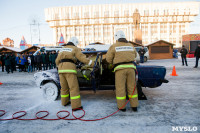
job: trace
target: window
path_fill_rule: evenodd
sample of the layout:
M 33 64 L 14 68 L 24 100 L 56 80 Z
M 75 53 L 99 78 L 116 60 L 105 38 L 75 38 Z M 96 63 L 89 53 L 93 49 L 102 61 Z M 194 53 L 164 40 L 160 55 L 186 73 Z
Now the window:
M 127 17 L 129 16 L 129 10 L 125 10 L 124 12 L 124 16 Z
M 97 10 L 94 14 L 94 19 L 95 17 L 94 22 L 96 24 L 100 23 L 99 22 L 99 12 Z
M 97 18 L 99 17 L 99 12 L 97 10 L 94 14 L 94 17 Z
M 84 14 L 84 18 L 89 18 L 89 12 L 85 12 Z
M 108 19 L 109 15 L 109 11 L 105 11 L 104 14 L 105 19 L 104 17 L 104 23 L 109 23 L 109 17 Z
M 77 12 L 73 14 L 74 18 L 79 18 L 79 13 Z
M 69 13 L 65 13 L 65 18 L 68 19 L 69 19 Z
M 89 16 L 89 12 L 85 12 L 84 14 L 84 18 L 88 18 L 86 19 L 85 20 L 85 24 L 88 24 L 89 22 L 89 18 L 88 20 Z
M 114 11 L 114 22 L 117 23 L 119 22 L 119 11 Z
M 175 9 L 173 9 L 173 15 L 177 14 L 175 13 Z
M 109 17 L 109 11 L 105 11 L 104 13 L 104 17 Z
M 169 10 L 167 9 L 164 10 L 164 15 L 169 15 Z
M 167 46 L 152 46 L 151 49 L 151 53 L 169 53 L 169 48 L 171 47 Z
M 149 10 L 144 10 L 144 16 L 149 16 Z
M 154 16 L 158 16 L 159 14 L 159 10 L 154 10 Z
M 119 17 L 119 11 L 114 11 L 114 17 Z
M 125 18 L 126 16 L 125 21 L 125 22 L 129 22 L 129 17 L 128 19 L 129 15 L 129 10 L 125 10 L 124 13 Z

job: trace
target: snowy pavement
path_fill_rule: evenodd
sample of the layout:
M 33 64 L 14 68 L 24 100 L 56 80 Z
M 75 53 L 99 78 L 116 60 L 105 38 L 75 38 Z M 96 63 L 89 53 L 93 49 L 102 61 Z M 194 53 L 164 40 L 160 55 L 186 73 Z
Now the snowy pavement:
M 55 132 L 64 133 L 92 133 L 90 132 L 99 133 L 123 133 L 121 132 L 130 133 L 168 133 L 172 132 L 172 126 L 186 126 L 192 127 L 196 126 L 200 133 L 200 67 L 196 69 L 193 67 L 196 59 L 188 59 L 188 67 L 181 65 L 181 59 L 169 59 L 165 60 L 151 60 L 143 64 L 146 65 L 161 65 L 167 68 L 166 80 L 167 78 L 170 82 L 157 88 L 142 88 L 148 99 L 147 101 L 139 101 L 139 105 L 138 112 L 132 112 L 128 103 L 126 112 L 119 112 L 113 116 L 103 120 L 92 122 L 85 122 L 77 120 L 71 121 L 60 120 L 56 121 L 45 121 L 41 120 L 31 121 L 20 121 L 16 120 L 6 121 L 0 121 L 0 133 L 57 133 Z M 42 92 L 36 85 L 33 77 L 33 73 L 16 72 L 12 74 L 7 74 L 2 72 L 0 67 L 0 82 L 4 83 L 0 87 L 0 110 L 6 110 L 8 113 L 1 118 L 11 118 L 13 113 L 24 109 L 28 114 L 24 118 L 34 118 L 37 111 L 42 110 L 46 110 L 50 112 L 50 115 L 46 118 L 56 118 L 56 113 L 60 110 L 67 110 L 71 112 L 71 106 L 63 107 L 62 108 L 60 99 L 52 102 L 46 101 L 42 98 Z M 92 91 L 81 91 L 82 103 L 86 112 L 84 119 L 94 119 L 104 117 L 116 111 L 116 101 L 114 91 L 98 91 L 95 93 Z M 176 71 L 179 76 L 175 77 L 170 76 L 174 64 L 176 67 Z M 76 116 L 81 115 L 82 111 L 77 111 Z M 69 118 L 74 118 L 71 114 Z

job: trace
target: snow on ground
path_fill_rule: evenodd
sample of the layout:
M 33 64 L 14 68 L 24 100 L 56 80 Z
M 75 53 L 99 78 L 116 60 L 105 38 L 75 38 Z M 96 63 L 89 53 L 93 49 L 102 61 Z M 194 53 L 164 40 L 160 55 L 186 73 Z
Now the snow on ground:
M 104 120 L 92 122 L 85 122 L 77 120 L 73 121 L 66 121 L 62 120 L 54 121 L 45 121 L 41 120 L 31 121 L 20 121 L 16 120 L 8 121 L 0 121 L 0 133 L 34 133 L 38 132 L 43 133 L 49 132 L 70 133 L 84 132 L 83 133 L 91 132 L 100 133 L 104 132 L 113 133 L 113 132 L 118 133 L 124 132 L 129 133 L 167 133 L 172 132 L 172 126 L 191 126 L 189 127 L 198 126 L 198 132 L 200 132 L 200 67 L 196 69 L 193 67 L 196 59 L 188 59 L 189 67 L 181 66 L 181 59 L 169 59 L 165 60 L 150 60 L 142 65 L 161 65 L 167 68 L 166 80 L 167 78 L 170 82 L 157 88 L 144 88 L 143 90 L 149 100 L 145 101 L 139 101 L 139 107 L 137 113 L 131 111 L 129 103 L 127 106 L 127 112 L 120 112 Z M 34 118 L 35 113 L 40 110 L 46 110 L 50 112 L 50 115 L 46 118 L 56 118 L 56 113 L 60 110 L 67 110 L 71 112 L 71 106 L 62 107 L 60 103 L 60 99 L 56 101 L 45 101 L 42 97 L 42 92 L 36 85 L 33 77 L 33 73 L 15 72 L 12 74 L 7 74 L 0 71 L 0 81 L 4 84 L 0 86 L 0 110 L 3 109 L 9 112 L 1 118 L 10 118 L 14 112 L 21 110 L 26 110 L 28 114 L 23 118 Z M 98 91 L 95 93 L 92 91 L 81 91 L 82 103 L 86 112 L 84 119 L 92 119 L 104 117 L 116 111 L 116 103 L 114 91 Z M 176 71 L 179 76 L 175 77 L 170 76 L 170 74 L 174 65 L 176 66 Z M 78 117 L 83 112 L 79 111 L 75 113 Z M 74 118 L 71 114 L 69 118 Z

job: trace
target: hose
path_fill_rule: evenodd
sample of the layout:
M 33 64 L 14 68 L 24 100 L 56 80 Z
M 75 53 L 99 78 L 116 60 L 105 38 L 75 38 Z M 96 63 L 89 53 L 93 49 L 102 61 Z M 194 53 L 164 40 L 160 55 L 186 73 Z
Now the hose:
M 115 114 L 121 110 L 121 109 L 125 107 L 132 97 L 135 91 L 136 85 L 136 81 L 135 84 L 133 92 L 131 95 L 131 96 L 127 102 L 119 109 L 113 113 L 107 116 L 101 118 L 93 119 L 82 119 L 85 115 L 85 110 L 83 109 L 79 109 L 83 111 L 83 112 L 82 116 L 78 117 L 77 118 L 74 114 L 74 111 L 72 111 L 72 117 L 73 115 L 74 119 L 67 119 L 67 118 L 70 114 L 70 112 L 65 110 L 60 110 L 62 111 L 57 112 L 56 116 L 58 117 L 53 119 L 49 119 L 45 118 L 49 115 L 49 112 L 47 111 L 39 111 L 35 114 L 35 118 L 29 119 L 22 119 L 21 117 L 25 116 L 28 113 L 25 111 L 20 111 L 13 113 L 12 118 L 6 119 L 0 119 L 0 121 L 15 120 L 31 121 L 34 120 L 45 120 L 49 121 L 60 120 L 73 120 L 88 121 L 97 121 L 105 119 Z M 4 116 L 6 113 L 6 111 L 4 110 L 0 110 L 1 113 L 2 111 L 2 114 L 0 114 L 0 117 Z M 64 112 L 68 114 L 63 117 L 59 116 L 60 113 L 63 113 Z M 42 116 L 37 116 L 41 113 L 47 113 Z M 24 113 L 18 116 L 14 116 L 17 114 L 21 114 L 19 113 Z

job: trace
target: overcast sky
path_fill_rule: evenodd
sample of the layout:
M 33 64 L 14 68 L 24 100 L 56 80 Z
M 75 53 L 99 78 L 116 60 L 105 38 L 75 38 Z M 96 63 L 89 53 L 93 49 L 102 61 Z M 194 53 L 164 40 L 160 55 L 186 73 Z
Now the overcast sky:
M 160 2 L 160 0 L 0 0 L 0 44 L 7 37 L 8 37 L 14 40 L 16 48 L 17 47 L 19 47 L 20 41 L 23 35 L 29 45 L 31 42 L 30 28 L 30 24 L 34 18 L 35 19 L 38 20 L 40 24 L 40 33 L 41 43 L 44 44 L 52 44 L 53 42 L 53 32 L 52 30 L 45 21 L 44 8 L 63 6 L 80 5 L 106 4 L 123 3 L 129 3 L 156 2 Z M 190 33 L 200 33 L 200 15 L 195 18 L 195 22 L 191 23 L 191 28 Z M 162 0 L 162 2 L 175 2 L 180 1 L 178 2 L 189 1 L 195 1 L 195 0 Z M 32 34 L 34 31 L 36 34 L 38 28 L 36 27 L 32 27 Z M 32 43 L 34 43 L 34 38 L 38 38 L 35 33 L 34 35 L 33 33 L 32 38 L 33 38 Z M 36 28 L 35 32 L 34 29 L 34 28 Z M 196 0 L 197 1 L 200 1 L 200 0 Z

